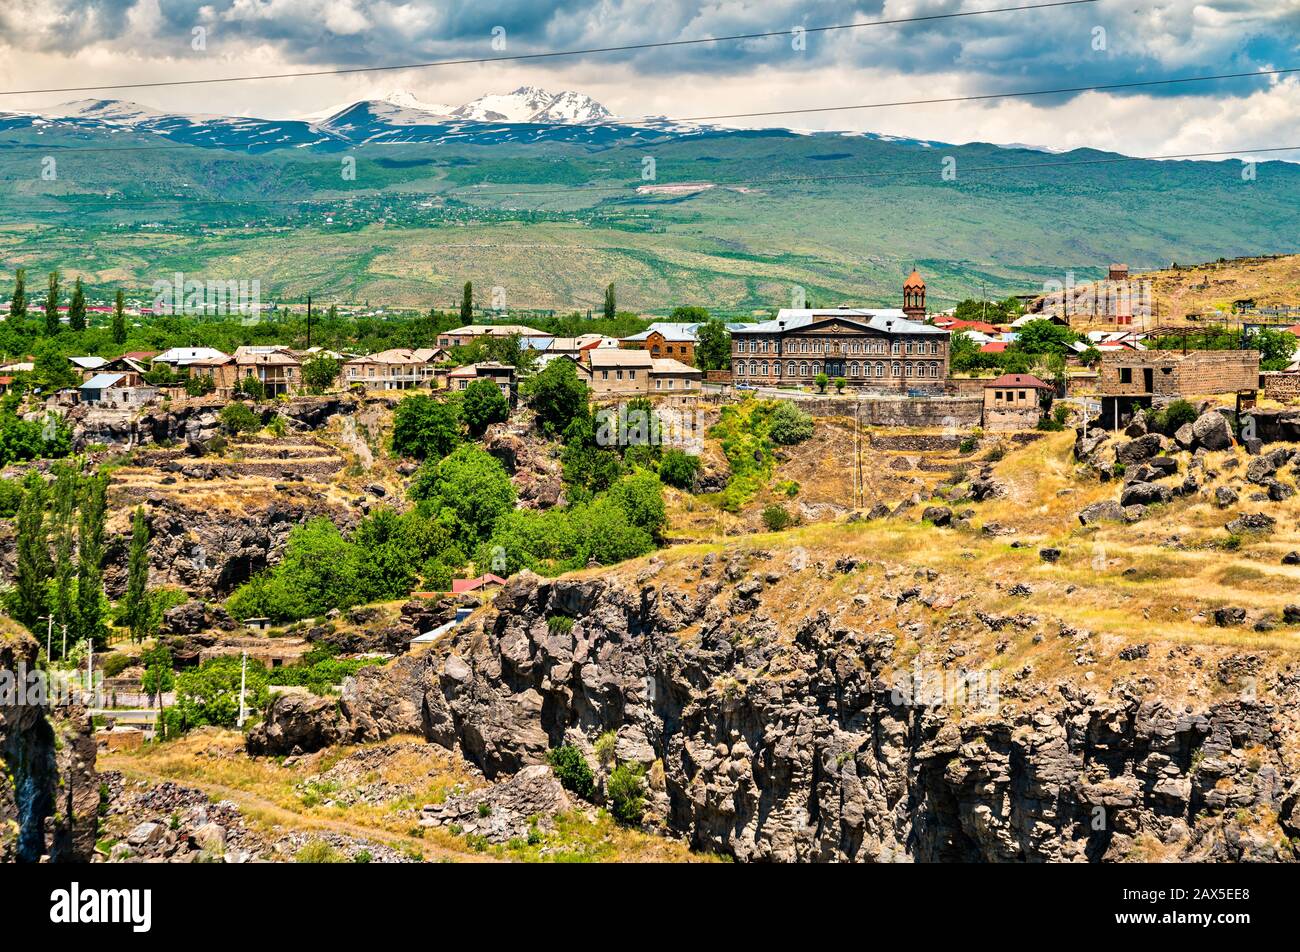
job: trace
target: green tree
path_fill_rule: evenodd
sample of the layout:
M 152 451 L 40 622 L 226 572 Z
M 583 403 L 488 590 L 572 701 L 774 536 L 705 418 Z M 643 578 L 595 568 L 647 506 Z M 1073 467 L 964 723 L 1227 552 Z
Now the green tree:
M 159 644 L 142 652 L 141 661 L 145 670 L 141 680 L 141 686 L 144 693 L 155 698 L 155 707 L 162 708 L 162 694 L 172 690 L 175 685 L 173 661 L 170 649 L 164 644 Z
M 327 517 L 316 517 L 293 529 L 290 533 L 281 563 L 273 569 L 255 577 L 235 592 L 227 602 L 227 609 L 238 619 L 256 616 L 285 620 L 320 616 L 334 608 L 346 608 L 361 601 L 360 569 L 358 549 L 342 537 L 337 528 Z
M 462 299 L 460 305 L 460 318 L 463 324 L 467 324 L 472 323 L 473 317 L 473 287 L 472 282 L 468 281 L 464 283 Z
M 472 549 L 489 536 L 497 519 L 513 509 L 516 499 L 514 488 L 501 462 L 492 455 L 472 444 L 464 444 L 440 461 L 427 461 L 417 475 L 411 489 L 411 496 L 432 513 L 447 513 L 454 518 L 458 538 L 468 549 Z
M 255 432 L 261 428 L 262 424 L 261 417 L 245 404 L 238 401 L 233 401 L 222 408 L 218 414 L 218 418 L 223 428 L 229 435 L 237 435 L 243 433 Z
M 44 304 L 45 328 L 45 335 L 50 336 L 57 335 L 61 329 L 58 307 L 60 279 L 59 271 L 55 270 L 49 273 L 46 299 Z
M 697 331 L 696 360 L 697 366 L 703 370 L 722 370 L 730 367 L 731 353 L 731 335 L 721 320 L 709 319 L 701 325 Z
M 86 304 L 82 281 L 80 277 L 75 280 L 73 293 L 69 307 L 69 328 L 74 331 L 80 331 L 85 330 L 87 325 Z
M 149 564 L 148 548 L 149 536 L 148 524 L 142 507 L 137 506 L 133 514 L 132 529 L 128 561 L 128 571 L 124 618 L 133 642 L 139 643 L 150 634 L 149 630 L 152 613 L 148 592 Z
M 1014 343 L 1014 349 L 1030 355 L 1037 355 L 1053 353 L 1065 354 L 1069 345 L 1078 339 L 1078 335 L 1068 328 L 1047 319 L 1036 319 L 1019 326 L 1017 339 Z
M 1290 363 L 1297 346 L 1297 337 L 1288 331 L 1280 331 L 1268 329 L 1260 329 L 1249 337 L 1249 346 L 1259 351 L 1261 356 L 1260 369 L 1266 371 L 1276 371 L 1285 369 Z
M 401 518 L 389 508 L 383 508 L 363 520 L 353 534 L 352 543 L 357 550 L 358 578 L 361 601 L 383 601 L 403 597 L 410 593 L 414 585 L 418 563 L 413 557 L 411 541 L 405 532 Z
M 819 372 L 814 379 L 814 381 L 820 393 L 825 393 L 829 380 L 828 376 L 823 372 Z
M 695 486 L 699 468 L 699 457 L 671 448 L 663 451 L 659 469 L 659 476 L 663 482 L 683 490 L 692 491 Z
M 656 474 L 648 470 L 640 470 L 619 480 L 609 489 L 608 498 L 622 509 L 629 523 L 657 540 L 666 524 L 666 514 L 661 484 Z
M 48 339 L 35 346 L 33 375 L 40 385 L 50 390 L 58 390 L 74 386 L 79 382 L 79 377 L 56 340 Z
M 398 455 L 420 459 L 439 459 L 451 453 L 462 440 L 461 423 L 461 400 L 456 397 L 439 400 L 426 393 L 415 393 L 402 400 L 395 411 L 392 438 L 392 450 Z
M 25 286 L 26 268 L 17 268 L 15 275 L 15 285 L 10 304 L 10 318 L 17 324 L 26 320 L 27 314 L 27 306 Z
M 125 344 L 127 337 L 127 332 L 125 316 L 124 291 L 118 289 L 115 296 L 115 301 L 111 327 L 111 336 L 114 343 L 119 346 Z
M 265 400 L 265 387 L 259 378 L 250 372 L 236 386 L 237 392 L 247 398 L 257 402 Z
M 318 353 L 304 361 L 302 368 L 302 380 L 312 394 L 320 394 L 332 387 L 339 376 L 341 368 L 341 362 L 325 353 Z
M 180 672 L 175 678 L 177 705 L 167 711 L 165 722 L 167 733 L 172 736 L 201 726 L 235 727 L 238 721 L 243 663 L 240 656 L 223 656 L 203 662 L 199 667 Z M 255 711 L 263 708 L 269 699 L 267 670 L 259 661 L 250 660 L 247 665 L 246 699 L 249 710 Z
M 55 557 L 53 571 L 53 595 L 51 609 L 55 627 L 76 630 L 76 609 L 75 585 L 77 570 L 74 542 L 74 514 L 77 510 L 81 486 L 80 472 L 72 465 L 62 464 L 56 470 L 52 492 L 51 527 L 55 537 Z
M 605 288 L 604 295 L 603 309 L 604 317 L 608 320 L 613 320 L 616 315 L 616 302 L 615 287 L 612 282 Z
M 777 401 L 768 418 L 768 433 L 773 442 L 783 445 L 793 445 L 809 439 L 814 434 L 815 424 L 813 418 L 789 400 Z
M 491 424 L 507 421 L 509 413 L 509 402 L 496 383 L 488 379 L 479 379 L 469 384 L 463 394 L 461 414 L 471 436 L 479 438 Z
M 52 570 L 48 547 L 48 528 L 45 517 L 48 495 L 45 484 L 38 473 L 31 471 L 24 480 L 24 492 L 16 518 L 16 563 L 13 588 L 9 594 L 9 610 L 11 615 L 30 630 L 36 632 L 38 620 L 47 612 L 46 586 Z
M 541 372 L 534 375 L 524 385 L 524 396 L 534 411 L 544 431 L 549 434 L 563 432 L 575 418 L 586 412 L 589 390 L 585 382 L 578 378 L 576 367 L 570 360 L 561 359 L 551 361 Z
M 106 474 L 97 474 L 86 480 L 85 491 L 80 507 L 80 522 L 78 538 L 77 603 L 76 616 L 77 640 L 86 640 L 97 647 L 106 646 L 108 632 L 104 620 L 104 597 L 102 581 L 102 565 L 104 554 L 104 531 L 105 527 L 107 478 Z

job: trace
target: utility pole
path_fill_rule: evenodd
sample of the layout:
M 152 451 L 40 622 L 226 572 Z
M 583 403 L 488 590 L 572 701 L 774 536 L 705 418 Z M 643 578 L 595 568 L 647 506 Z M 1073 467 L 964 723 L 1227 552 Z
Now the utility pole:
M 246 706 L 245 699 L 246 683 L 247 661 L 247 652 L 244 651 L 242 657 L 240 699 L 240 705 L 237 726 L 242 729 L 246 719 Z
M 52 634 L 53 618 L 51 613 L 50 615 L 46 616 L 47 620 L 47 663 L 52 663 Z

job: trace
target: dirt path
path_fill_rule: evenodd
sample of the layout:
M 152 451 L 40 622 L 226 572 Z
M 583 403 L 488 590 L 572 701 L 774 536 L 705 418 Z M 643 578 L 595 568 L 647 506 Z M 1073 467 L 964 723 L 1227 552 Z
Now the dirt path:
M 256 814 L 259 820 L 292 829 L 321 830 L 375 841 L 394 848 L 418 850 L 427 860 L 447 860 L 477 862 L 496 862 L 491 858 L 472 852 L 461 852 L 437 846 L 420 839 L 344 820 L 306 815 L 289 810 L 271 800 L 241 789 L 195 778 L 187 778 L 183 781 L 141 770 L 133 761 L 116 762 L 110 757 L 102 760 L 101 767 L 118 770 L 128 779 L 160 783 L 167 780 L 200 790 L 213 798 L 233 801 L 246 816 Z

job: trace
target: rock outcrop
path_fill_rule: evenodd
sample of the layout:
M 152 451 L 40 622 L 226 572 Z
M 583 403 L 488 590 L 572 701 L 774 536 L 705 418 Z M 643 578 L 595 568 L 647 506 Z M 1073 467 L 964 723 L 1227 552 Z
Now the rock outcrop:
M 1297 685 L 1279 685 L 1268 702 L 1245 695 L 1192 710 L 1121 685 L 1107 695 L 1066 684 L 1026 704 L 955 713 L 912 700 L 883 676 L 894 659 L 894 638 L 838 626 L 825 611 L 806 616 L 784 637 L 760 609 L 768 578 L 724 557 L 692 589 L 630 585 L 597 578 L 546 580 L 524 573 L 498 593 L 495 609 L 428 653 L 362 672 L 345 689 L 342 706 L 351 740 L 369 740 L 410 732 L 459 751 L 490 778 L 503 779 L 544 761 L 548 749 L 567 742 L 591 753 L 595 737 L 614 731 L 619 758 L 649 764 L 662 780 L 653 798 L 656 820 L 697 846 L 750 861 L 1092 861 L 1125 859 L 1153 847 L 1184 860 L 1294 860 L 1289 838 L 1300 834 L 1299 785 L 1286 767 L 1284 734 L 1297 715 Z

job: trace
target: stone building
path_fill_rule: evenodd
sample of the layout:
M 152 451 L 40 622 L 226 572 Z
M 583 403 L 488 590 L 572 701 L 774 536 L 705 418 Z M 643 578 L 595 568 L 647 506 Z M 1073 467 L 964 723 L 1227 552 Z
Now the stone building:
M 1149 350 L 1103 353 L 1099 370 L 1098 391 L 1101 398 L 1102 425 L 1118 428 L 1138 409 L 1166 403 L 1176 399 L 1215 394 L 1254 395 L 1260 386 L 1259 351 L 1253 350 L 1187 351 Z
M 938 392 L 944 389 L 949 369 L 949 332 L 925 322 L 925 284 L 915 270 L 903 285 L 903 309 L 865 309 L 844 307 L 824 309 L 781 309 L 775 320 L 756 324 L 732 326 L 732 369 L 735 385 L 810 385 L 821 372 L 831 379 L 844 378 L 850 387 L 888 393 Z

